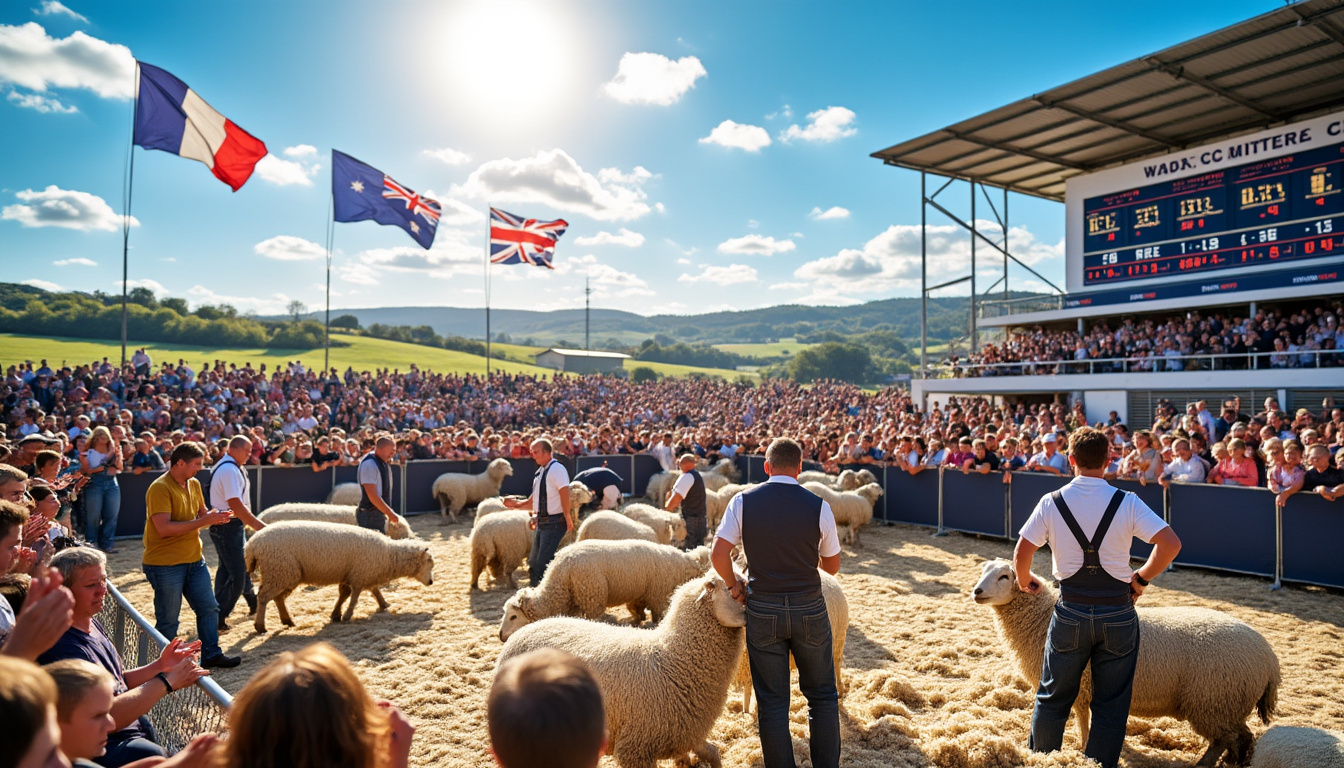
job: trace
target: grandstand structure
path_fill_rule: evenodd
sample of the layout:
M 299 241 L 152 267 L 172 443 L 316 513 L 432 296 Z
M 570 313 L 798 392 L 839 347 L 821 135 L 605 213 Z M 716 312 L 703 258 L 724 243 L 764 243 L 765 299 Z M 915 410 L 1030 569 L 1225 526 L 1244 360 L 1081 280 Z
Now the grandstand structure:
M 921 175 L 922 295 L 968 281 L 971 289 L 970 346 L 974 353 L 983 337 L 1029 328 L 1083 331 L 1104 319 L 1112 329 L 1124 319 L 1167 318 L 1192 311 L 1247 317 L 1268 306 L 1286 309 L 1336 301 L 1344 289 L 1344 24 L 1344 0 L 1304 0 L 874 152 L 871 157 Z M 1149 423 L 1158 399 L 1212 401 L 1239 394 L 1247 404 L 1273 394 L 1285 408 L 1318 407 L 1326 395 L 1344 402 L 1344 362 L 1337 351 L 1320 354 L 1287 374 L 1253 358 L 1230 361 L 1206 354 L 1170 365 L 1130 360 L 1069 362 L 1049 367 L 998 366 L 953 370 L 930 364 L 924 335 L 920 373 L 911 384 L 917 399 L 936 403 L 955 393 L 1037 398 L 1065 395 L 1083 402 L 1090 421 L 1104 420 L 1112 410 L 1128 423 Z M 1066 279 L 1061 289 L 1009 252 L 1008 192 L 1064 203 Z M 929 213 L 949 219 L 970 234 L 970 274 L 930 286 L 927 252 Z M 1009 293 L 1010 266 L 1053 287 L 1056 295 L 1012 299 Z M 970 192 L 969 221 L 949 211 L 949 196 Z M 987 268 L 999 277 L 984 291 L 976 280 Z

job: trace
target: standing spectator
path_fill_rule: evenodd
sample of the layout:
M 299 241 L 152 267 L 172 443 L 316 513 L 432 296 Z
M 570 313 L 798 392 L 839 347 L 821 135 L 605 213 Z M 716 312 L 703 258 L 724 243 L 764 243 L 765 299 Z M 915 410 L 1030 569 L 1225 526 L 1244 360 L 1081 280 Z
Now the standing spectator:
M 1282 447 L 1282 459 L 1268 470 L 1267 487 L 1276 494 L 1276 504 L 1281 507 L 1285 506 L 1286 500 L 1304 487 L 1305 471 L 1302 465 L 1302 447 L 1295 441 L 1289 441 Z
M 134 441 L 135 452 L 131 459 L 131 470 L 133 474 L 140 475 L 147 471 L 160 472 L 165 468 L 163 460 L 157 452 L 153 451 L 150 442 L 141 436 Z
M 224 655 L 218 641 L 219 607 L 212 590 L 210 575 L 202 556 L 200 529 L 228 522 L 233 516 L 228 510 L 207 510 L 197 475 L 203 467 L 204 451 L 197 443 L 183 442 L 171 451 L 168 470 L 151 484 L 146 494 L 146 519 L 142 568 L 152 588 L 156 627 L 164 637 L 176 637 L 182 600 L 186 599 L 196 616 L 197 636 L 202 644 L 203 666 L 207 668 L 230 668 L 240 665 L 241 657 Z
M 502 768 L 595 768 L 606 749 L 607 735 L 602 697 L 597 682 L 584 662 L 571 654 L 556 649 L 538 649 L 509 660 L 498 668 L 487 701 L 487 716 L 492 755 Z
M 969 437 L 963 437 L 958 440 L 958 450 L 949 455 L 945 463 L 950 469 L 962 469 L 966 466 L 967 462 L 974 458 L 973 443 Z
M 1241 438 L 1234 438 L 1226 444 L 1226 454 L 1211 471 L 1208 477 L 1209 483 L 1250 487 L 1256 487 L 1258 483 L 1258 475 L 1255 462 L 1246 456 L 1246 444 Z
M 688 453 L 680 457 L 679 464 L 682 474 L 677 478 L 665 506 L 668 512 L 680 512 L 685 522 L 687 532 L 683 548 L 688 550 L 701 546 L 707 533 L 707 507 L 704 481 L 696 467 L 696 456 Z
M 672 471 L 676 464 L 674 460 L 674 453 L 672 445 L 673 435 L 671 432 L 664 432 L 660 442 L 654 445 L 649 451 L 658 461 L 664 472 L 668 472 Z
M 1042 438 L 1042 451 L 1032 456 L 1025 465 L 1028 470 L 1045 472 L 1059 476 L 1065 475 L 1068 463 L 1064 456 L 1057 451 L 1058 434 L 1050 430 Z
M 82 494 L 86 519 L 85 539 L 105 552 L 114 552 L 113 542 L 120 509 L 120 489 L 116 476 L 122 469 L 122 456 L 107 427 L 100 426 L 93 431 L 86 449 L 79 454 L 80 471 L 91 479 Z
M 978 438 L 972 442 L 973 450 L 971 458 L 967 459 L 961 468 L 964 474 L 974 471 L 980 474 L 987 474 L 993 471 L 998 471 L 1000 467 L 1000 457 L 989 451 L 985 440 Z
M 251 454 L 252 446 L 251 440 L 239 434 L 229 440 L 226 455 L 212 468 L 210 482 L 210 506 L 214 509 L 228 509 L 234 517 L 224 523 L 210 527 L 209 534 L 217 555 L 217 568 L 214 593 L 219 609 L 218 625 L 220 630 L 228 629 L 226 621 L 241 595 L 252 614 L 256 608 L 256 597 L 251 579 L 247 572 L 244 559 L 245 527 L 255 531 L 266 527 L 251 511 L 250 482 L 243 464 Z
M 839 571 L 841 550 L 830 505 L 797 483 L 802 460 L 801 446 L 790 438 L 776 438 L 767 449 L 765 468 L 770 480 L 735 496 L 728 504 L 710 556 L 714 567 L 736 600 L 746 605 L 747 650 L 758 707 L 758 727 L 764 763 L 771 768 L 788 768 L 795 764 L 790 728 L 790 654 L 799 670 L 799 686 L 808 703 L 810 756 L 814 768 L 833 768 L 839 764 L 840 729 L 830 627 L 818 569 L 834 574 Z M 740 543 L 750 564 L 750 591 L 739 581 L 732 567 L 732 550 Z
M 552 443 L 544 438 L 533 441 L 530 448 L 532 457 L 539 468 L 534 477 L 532 495 L 526 499 L 503 498 L 504 505 L 511 509 L 531 509 L 533 514 L 528 526 L 536 531 L 529 562 L 530 583 L 534 588 L 539 585 L 565 534 L 576 527 L 571 513 L 569 499 L 569 476 L 564 466 L 554 459 Z M 670 440 L 670 432 L 666 437 Z
M 1134 449 L 1126 456 L 1121 465 L 1120 476 L 1126 479 L 1135 479 L 1145 486 L 1149 481 L 1157 481 L 1162 471 L 1161 456 L 1153 444 L 1152 433 L 1147 430 L 1141 430 L 1134 433 Z
M 1165 466 L 1159 480 L 1163 487 L 1168 487 L 1172 481 L 1179 483 L 1203 483 L 1206 476 L 1206 468 L 1202 459 L 1194 454 L 1191 448 L 1190 441 L 1184 438 L 1178 438 L 1173 445 L 1175 456 L 1171 462 Z
M 387 522 L 395 520 L 396 514 L 391 507 L 391 472 L 389 462 L 396 450 L 396 440 L 383 434 L 375 440 L 374 449 L 363 456 L 358 465 L 357 480 L 361 490 L 361 498 L 356 509 L 356 520 L 361 527 L 386 533 Z
M 1331 466 L 1331 458 L 1329 448 L 1319 443 L 1311 446 L 1306 455 L 1311 468 L 1305 473 L 1302 489 L 1308 492 L 1315 493 L 1331 501 L 1335 501 L 1344 495 L 1344 472 L 1339 468 Z

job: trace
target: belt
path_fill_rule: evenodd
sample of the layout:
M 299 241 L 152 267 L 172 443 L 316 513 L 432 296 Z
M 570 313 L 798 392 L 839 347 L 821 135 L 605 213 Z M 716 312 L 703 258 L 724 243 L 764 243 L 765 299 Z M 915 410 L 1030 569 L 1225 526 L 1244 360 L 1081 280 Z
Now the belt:
M 1130 605 L 1133 601 L 1129 593 L 1113 595 L 1086 595 L 1064 588 L 1061 592 L 1060 600 L 1063 602 L 1087 605 Z

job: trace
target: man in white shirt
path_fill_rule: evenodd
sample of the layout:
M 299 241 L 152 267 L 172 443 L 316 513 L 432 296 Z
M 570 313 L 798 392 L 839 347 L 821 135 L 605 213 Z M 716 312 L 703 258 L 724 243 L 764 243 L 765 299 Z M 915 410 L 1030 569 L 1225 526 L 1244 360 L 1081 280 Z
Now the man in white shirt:
M 1057 445 L 1058 437 L 1056 432 L 1050 430 L 1042 436 L 1043 451 L 1032 456 L 1028 461 L 1026 466 L 1028 470 L 1045 472 L 1057 475 L 1065 475 L 1068 464 L 1064 456 L 1057 451 Z
M 672 432 L 666 432 L 662 435 L 661 442 L 655 444 L 649 449 L 649 453 L 657 459 L 664 472 L 670 472 L 676 467 L 676 463 L 674 455 L 674 449 L 672 445 L 673 437 Z
M 251 512 L 250 485 L 244 466 L 251 456 L 252 444 L 249 438 L 240 435 L 231 438 L 224 457 L 213 466 L 209 485 L 210 509 L 229 509 L 234 515 L 228 522 L 210 527 L 209 534 L 218 556 L 218 564 L 215 576 L 214 592 L 219 608 L 218 624 L 221 630 L 229 629 L 226 620 L 241 595 L 249 608 L 249 615 L 255 612 L 256 598 L 252 581 L 247 573 L 244 559 L 245 527 L 258 530 L 266 526 Z
M 1107 768 L 1117 767 L 1125 735 L 1140 641 L 1138 619 L 1133 606 L 1148 584 L 1172 563 L 1182 544 L 1170 527 L 1134 494 L 1114 489 L 1101 476 L 1110 449 L 1105 434 L 1087 427 L 1073 432 L 1068 459 L 1074 470 L 1075 478 L 1060 491 L 1044 495 L 1021 530 L 1013 560 L 1018 588 L 1033 595 L 1043 589 L 1030 572 L 1033 555 L 1042 545 L 1051 545 L 1053 574 L 1061 583 L 1061 591 L 1048 632 L 1029 745 L 1034 752 L 1059 751 L 1068 716 L 1078 694 L 1083 673 L 1090 665 L 1092 677 L 1091 728 L 1085 754 Z M 1130 550 L 1134 536 L 1155 545 L 1146 563 L 1137 571 L 1130 570 Z
M 536 530 L 529 562 L 530 584 L 534 587 L 539 585 L 565 534 L 577 527 L 570 508 L 569 476 L 564 466 L 554 459 L 553 447 L 549 440 L 543 438 L 533 442 L 530 447 L 531 456 L 539 468 L 534 477 L 532 494 L 526 499 L 503 498 L 503 503 L 510 509 L 531 509 L 533 514 L 528 526 Z
M 1207 469 L 1202 459 L 1194 455 L 1187 439 L 1181 438 L 1174 441 L 1173 450 L 1176 456 L 1165 468 L 1159 479 L 1160 484 L 1164 487 L 1168 487 L 1172 481 L 1180 483 L 1201 483 L 1205 481 Z

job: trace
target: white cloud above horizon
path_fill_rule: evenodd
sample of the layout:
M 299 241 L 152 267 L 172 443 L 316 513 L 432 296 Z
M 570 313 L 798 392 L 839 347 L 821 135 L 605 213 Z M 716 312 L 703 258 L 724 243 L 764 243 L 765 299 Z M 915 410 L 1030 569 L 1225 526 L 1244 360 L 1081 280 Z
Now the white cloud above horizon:
M 596 176 L 584 170 L 575 159 L 562 149 L 556 148 L 517 160 L 506 158 L 486 162 L 473 171 L 465 182 L 452 188 L 452 194 L 497 204 L 541 204 L 562 212 L 582 214 L 599 221 L 627 221 L 637 219 L 651 212 L 644 184 L 657 176 L 639 166 L 627 174 L 616 168 L 601 168 Z
M 739 149 L 756 154 L 761 149 L 771 144 L 771 140 L 767 131 L 763 127 L 747 124 L 741 124 L 729 119 L 722 122 L 712 130 L 708 136 L 700 138 L 698 142 L 704 144 L 712 144 L 728 148 Z
M 88 18 L 83 15 L 76 12 L 66 6 L 58 0 L 43 0 L 40 7 L 32 9 L 33 13 L 41 16 L 64 15 L 68 16 L 78 21 L 85 23 L 89 22 Z
M 58 292 L 63 290 L 62 286 L 56 283 L 46 280 L 33 278 L 20 281 L 21 284 L 30 286 L 53 292 Z
M 46 93 L 50 88 L 87 89 L 104 98 L 129 99 L 133 96 L 135 83 L 135 60 L 127 46 L 107 42 L 78 31 L 65 38 L 53 38 L 36 21 L 19 25 L 0 25 L 0 83 L 7 83 L 33 92 Z
M 600 262 L 592 253 L 575 259 L 565 260 L 555 266 L 558 274 L 573 274 L 587 277 L 599 289 L 608 289 L 599 293 L 616 298 L 643 296 L 648 297 L 656 295 L 645 280 L 632 273 L 622 271 L 610 265 Z
M 453 166 L 463 165 L 470 162 L 471 158 L 468 154 L 454 149 L 445 147 L 437 149 L 427 149 L 423 151 L 423 154 L 438 160 L 448 165 Z
M 848 209 L 838 206 L 834 206 L 823 211 L 820 207 L 814 207 L 809 214 L 809 218 L 816 220 L 831 220 L 846 219 L 852 214 Z
M 87 258 L 78 257 L 56 260 L 51 263 L 56 267 L 68 266 L 84 266 L 97 267 L 97 262 Z
M 82 231 L 121 231 L 124 220 L 99 196 L 85 192 L 62 189 L 53 184 L 41 191 L 29 189 L 16 192 L 15 196 L 24 203 L 6 206 L 0 212 L 0 220 L 17 220 L 24 228 L 57 227 Z M 131 227 L 139 226 L 138 220 L 130 216 Z
M 620 103 L 665 106 L 669 106 L 677 102 L 693 87 L 698 79 L 707 76 L 707 71 L 696 56 L 688 56 L 674 60 L 660 54 L 646 52 L 638 53 L 627 52 L 621 57 L 615 77 L 603 86 L 606 94 Z
M 579 237 L 575 239 L 574 243 L 581 246 L 604 245 L 615 245 L 633 248 L 641 247 L 645 242 L 644 235 L 622 227 L 615 233 L 600 230 L 596 235 Z
M 321 245 L 296 236 L 284 235 L 278 235 L 257 243 L 253 249 L 255 253 L 266 258 L 281 261 L 300 261 L 322 259 L 326 254 L 325 248 Z
M 717 249 L 720 253 L 769 256 L 792 251 L 796 249 L 796 244 L 790 240 L 777 240 L 772 236 L 764 236 L 757 234 L 749 234 L 742 237 L 728 239 L 718 245 Z
M 269 153 L 258 162 L 255 169 L 258 176 L 267 182 L 281 186 L 312 186 L 312 180 L 322 167 L 320 163 L 307 160 L 316 157 L 318 151 L 311 145 L 302 144 L 284 149 L 282 153 L 288 157 L 297 159 L 286 160 Z
M 21 108 L 32 109 L 40 113 L 49 114 L 71 114 L 79 112 L 78 107 L 71 105 L 67 105 L 54 96 L 46 96 L 34 93 L 22 93 L 16 90 L 11 90 L 7 96 L 9 102 Z
M 731 264 L 726 266 L 712 265 L 705 266 L 698 275 L 684 273 L 678 277 L 678 282 L 693 283 L 707 283 L 721 285 L 733 285 L 758 281 L 758 273 L 756 269 L 748 265 L 738 264 Z
M 796 140 L 812 142 L 830 142 L 841 138 L 855 135 L 857 131 L 852 125 L 856 117 L 854 112 L 844 107 L 832 106 L 812 112 L 807 115 L 807 124 L 804 128 L 796 124 L 791 125 L 779 134 L 780 140 L 787 143 Z

